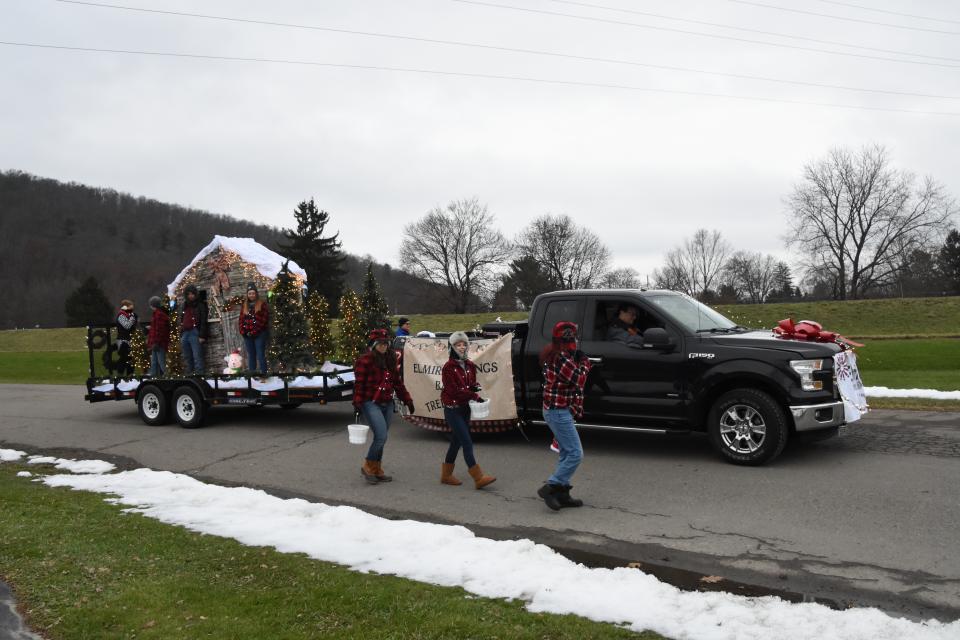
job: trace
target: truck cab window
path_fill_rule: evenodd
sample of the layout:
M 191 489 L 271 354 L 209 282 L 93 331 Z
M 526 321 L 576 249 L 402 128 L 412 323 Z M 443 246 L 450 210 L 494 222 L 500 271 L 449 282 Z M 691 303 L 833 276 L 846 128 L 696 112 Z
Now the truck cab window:
M 542 326 L 542 336 L 548 340 L 552 339 L 552 330 L 555 324 L 560 321 L 570 321 L 579 324 L 581 323 L 581 308 L 582 300 L 550 300 L 547 305 Z
M 595 303 L 593 339 L 599 341 L 608 340 L 608 332 L 611 326 L 619 320 L 623 320 L 635 329 L 639 336 L 645 330 L 652 327 L 664 327 L 664 323 L 642 308 L 638 303 L 627 300 L 600 300 Z M 631 313 L 624 314 L 625 320 L 621 317 L 621 310 L 627 306 L 635 315 Z

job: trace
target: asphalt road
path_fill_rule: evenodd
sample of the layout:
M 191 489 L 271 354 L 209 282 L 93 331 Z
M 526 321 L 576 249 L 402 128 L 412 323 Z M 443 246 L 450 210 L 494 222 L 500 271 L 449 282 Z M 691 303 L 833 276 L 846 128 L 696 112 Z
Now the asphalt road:
M 792 444 L 773 464 L 758 468 L 738 467 L 721 461 L 703 436 L 676 437 L 598 432 L 584 432 L 585 459 L 575 478 L 574 495 L 585 499 L 585 508 L 551 512 L 534 493 L 556 462 L 545 430 L 528 431 L 530 442 L 517 432 L 479 437 L 476 452 L 482 468 L 499 479 L 484 491 L 438 483 L 445 436 L 394 421 L 383 467 L 396 478 L 393 483 L 371 486 L 362 481 L 359 469 L 365 448 L 348 444 L 345 426 L 352 418 L 351 406 L 305 406 L 295 410 L 235 408 L 214 409 L 204 429 L 188 430 L 175 425 L 148 427 L 138 419 L 133 401 L 85 404 L 81 386 L 0 385 L 0 446 L 111 460 L 124 467 L 143 466 L 180 472 L 219 483 L 259 487 L 281 496 L 297 496 L 334 504 L 350 504 L 387 517 L 462 524 L 482 535 L 504 539 L 524 537 L 543 542 L 582 562 L 608 566 L 637 562 L 656 575 L 681 586 L 724 589 L 744 593 L 779 593 L 796 600 L 824 600 L 836 606 L 870 605 L 913 618 L 960 619 L 960 414 L 878 411 L 852 426 L 847 436 L 813 444 Z M 719 584 L 699 581 L 708 574 L 725 578 Z M 461 461 L 457 475 L 469 481 Z

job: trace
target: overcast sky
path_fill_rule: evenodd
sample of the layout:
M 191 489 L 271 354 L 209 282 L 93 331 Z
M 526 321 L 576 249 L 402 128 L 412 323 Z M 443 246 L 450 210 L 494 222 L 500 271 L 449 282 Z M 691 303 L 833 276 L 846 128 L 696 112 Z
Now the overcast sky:
M 312 196 L 330 213 L 347 251 L 396 264 L 401 228 L 437 205 L 473 195 L 488 205 L 509 237 L 541 213 L 565 213 L 597 233 L 611 248 L 616 266 L 630 266 L 645 275 L 661 264 L 662 254 L 701 227 L 720 229 L 737 248 L 783 255 L 784 197 L 799 178 L 803 165 L 838 145 L 886 144 L 897 165 L 942 181 L 954 196 L 960 195 L 958 160 L 960 98 L 960 5 L 948 0 L 585 0 L 579 3 L 556 0 L 281 0 L 269 3 L 240 0 L 123 0 L 124 6 L 316 27 L 309 29 L 131 11 L 46 0 L 0 0 L 0 40 L 20 43 L 399 68 L 560 81 L 555 83 L 339 67 L 0 46 L 0 168 L 100 186 L 279 226 L 290 226 L 295 203 Z M 338 32 L 331 29 L 560 53 L 560 57 Z M 941 97 L 870 92 L 792 84 L 809 83 Z M 637 63 L 590 62 L 575 56 Z M 762 77 L 791 83 L 733 77 L 723 74 Z

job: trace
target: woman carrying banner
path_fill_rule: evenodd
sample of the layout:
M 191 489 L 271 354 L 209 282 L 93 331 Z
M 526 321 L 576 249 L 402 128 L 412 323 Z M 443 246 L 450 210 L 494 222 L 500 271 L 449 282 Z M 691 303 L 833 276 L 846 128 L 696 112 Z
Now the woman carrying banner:
M 390 337 L 385 329 L 375 329 L 368 334 L 370 350 L 358 357 L 354 364 L 355 382 L 353 400 L 353 405 L 356 411 L 363 414 L 375 437 L 361 468 L 361 473 L 368 483 L 390 482 L 393 478 L 385 474 L 381 464 L 384 446 L 386 442 L 389 425 L 393 412 L 393 401 L 395 393 L 413 414 L 415 408 L 411 397 L 404 385 L 400 374 L 396 353 L 390 346 Z
M 484 474 L 476 462 L 473 451 L 473 445 L 469 430 L 470 416 L 469 401 L 483 401 L 477 392 L 481 389 L 477 382 L 477 367 L 467 356 L 469 338 L 463 331 L 456 331 L 448 339 L 450 357 L 442 368 L 441 374 L 442 386 L 441 399 L 444 409 L 444 417 L 451 430 L 451 440 L 441 472 L 441 483 L 455 486 L 463 483 L 452 474 L 458 452 L 462 447 L 464 460 L 468 467 L 468 472 L 475 482 L 476 489 L 480 489 L 494 482 L 497 478 Z
M 577 348 L 577 325 L 571 322 L 561 321 L 554 326 L 551 343 L 541 352 L 540 363 L 543 368 L 543 415 L 559 446 L 559 457 L 554 473 L 537 492 L 549 508 L 556 510 L 566 507 L 581 507 L 583 502 L 570 496 L 570 482 L 582 459 L 583 451 L 574 420 L 583 415 L 583 391 L 591 365 L 590 360 Z

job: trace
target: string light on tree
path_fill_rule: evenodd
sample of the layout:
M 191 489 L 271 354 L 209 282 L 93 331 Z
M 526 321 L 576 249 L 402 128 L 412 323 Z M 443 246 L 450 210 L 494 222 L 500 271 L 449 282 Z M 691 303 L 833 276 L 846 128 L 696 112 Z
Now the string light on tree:
M 381 328 L 391 332 L 389 316 L 389 307 L 383 296 L 379 284 L 374 275 L 372 262 L 368 262 L 361 303 L 363 311 L 365 327 L 368 335 L 370 330 Z
M 366 349 L 367 336 L 366 325 L 360 298 L 355 291 L 349 288 L 340 301 L 340 330 L 338 342 L 338 352 L 341 362 L 352 363 Z
M 146 335 L 143 329 L 138 323 L 132 330 L 130 343 L 131 349 L 130 356 L 132 365 L 135 373 L 146 374 L 150 368 L 150 357 L 146 347 Z
M 309 334 L 303 300 L 303 278 L 298 278 L 289 271 L 289 261 L 286 261 L 277 276 L 270 292 L 272 318 L 271 345 L 267 352 L 277 371 L 288 373 L 308 371 L 314 363 L 309 338 Z
M 309 329 L 309 339 L 312 353 L 317 363 L 322 363 L 334 356 L 334 341 L 331 331 L 329 313 L 329 305 L 325 297 L 315 290 L 309 296 L 307 302 L 307 314 Z
M 183 375 L 183 366 L 181 357 L 180 346 L 181 335 L 178 309 L 175 306 L 171 306 L 171 299 L 168 295 L 164 295 L 162 303 L 169 311 L 170 317 L 170 346 L 167 352 L 165 373 L 167 377 L 179 377 Z

